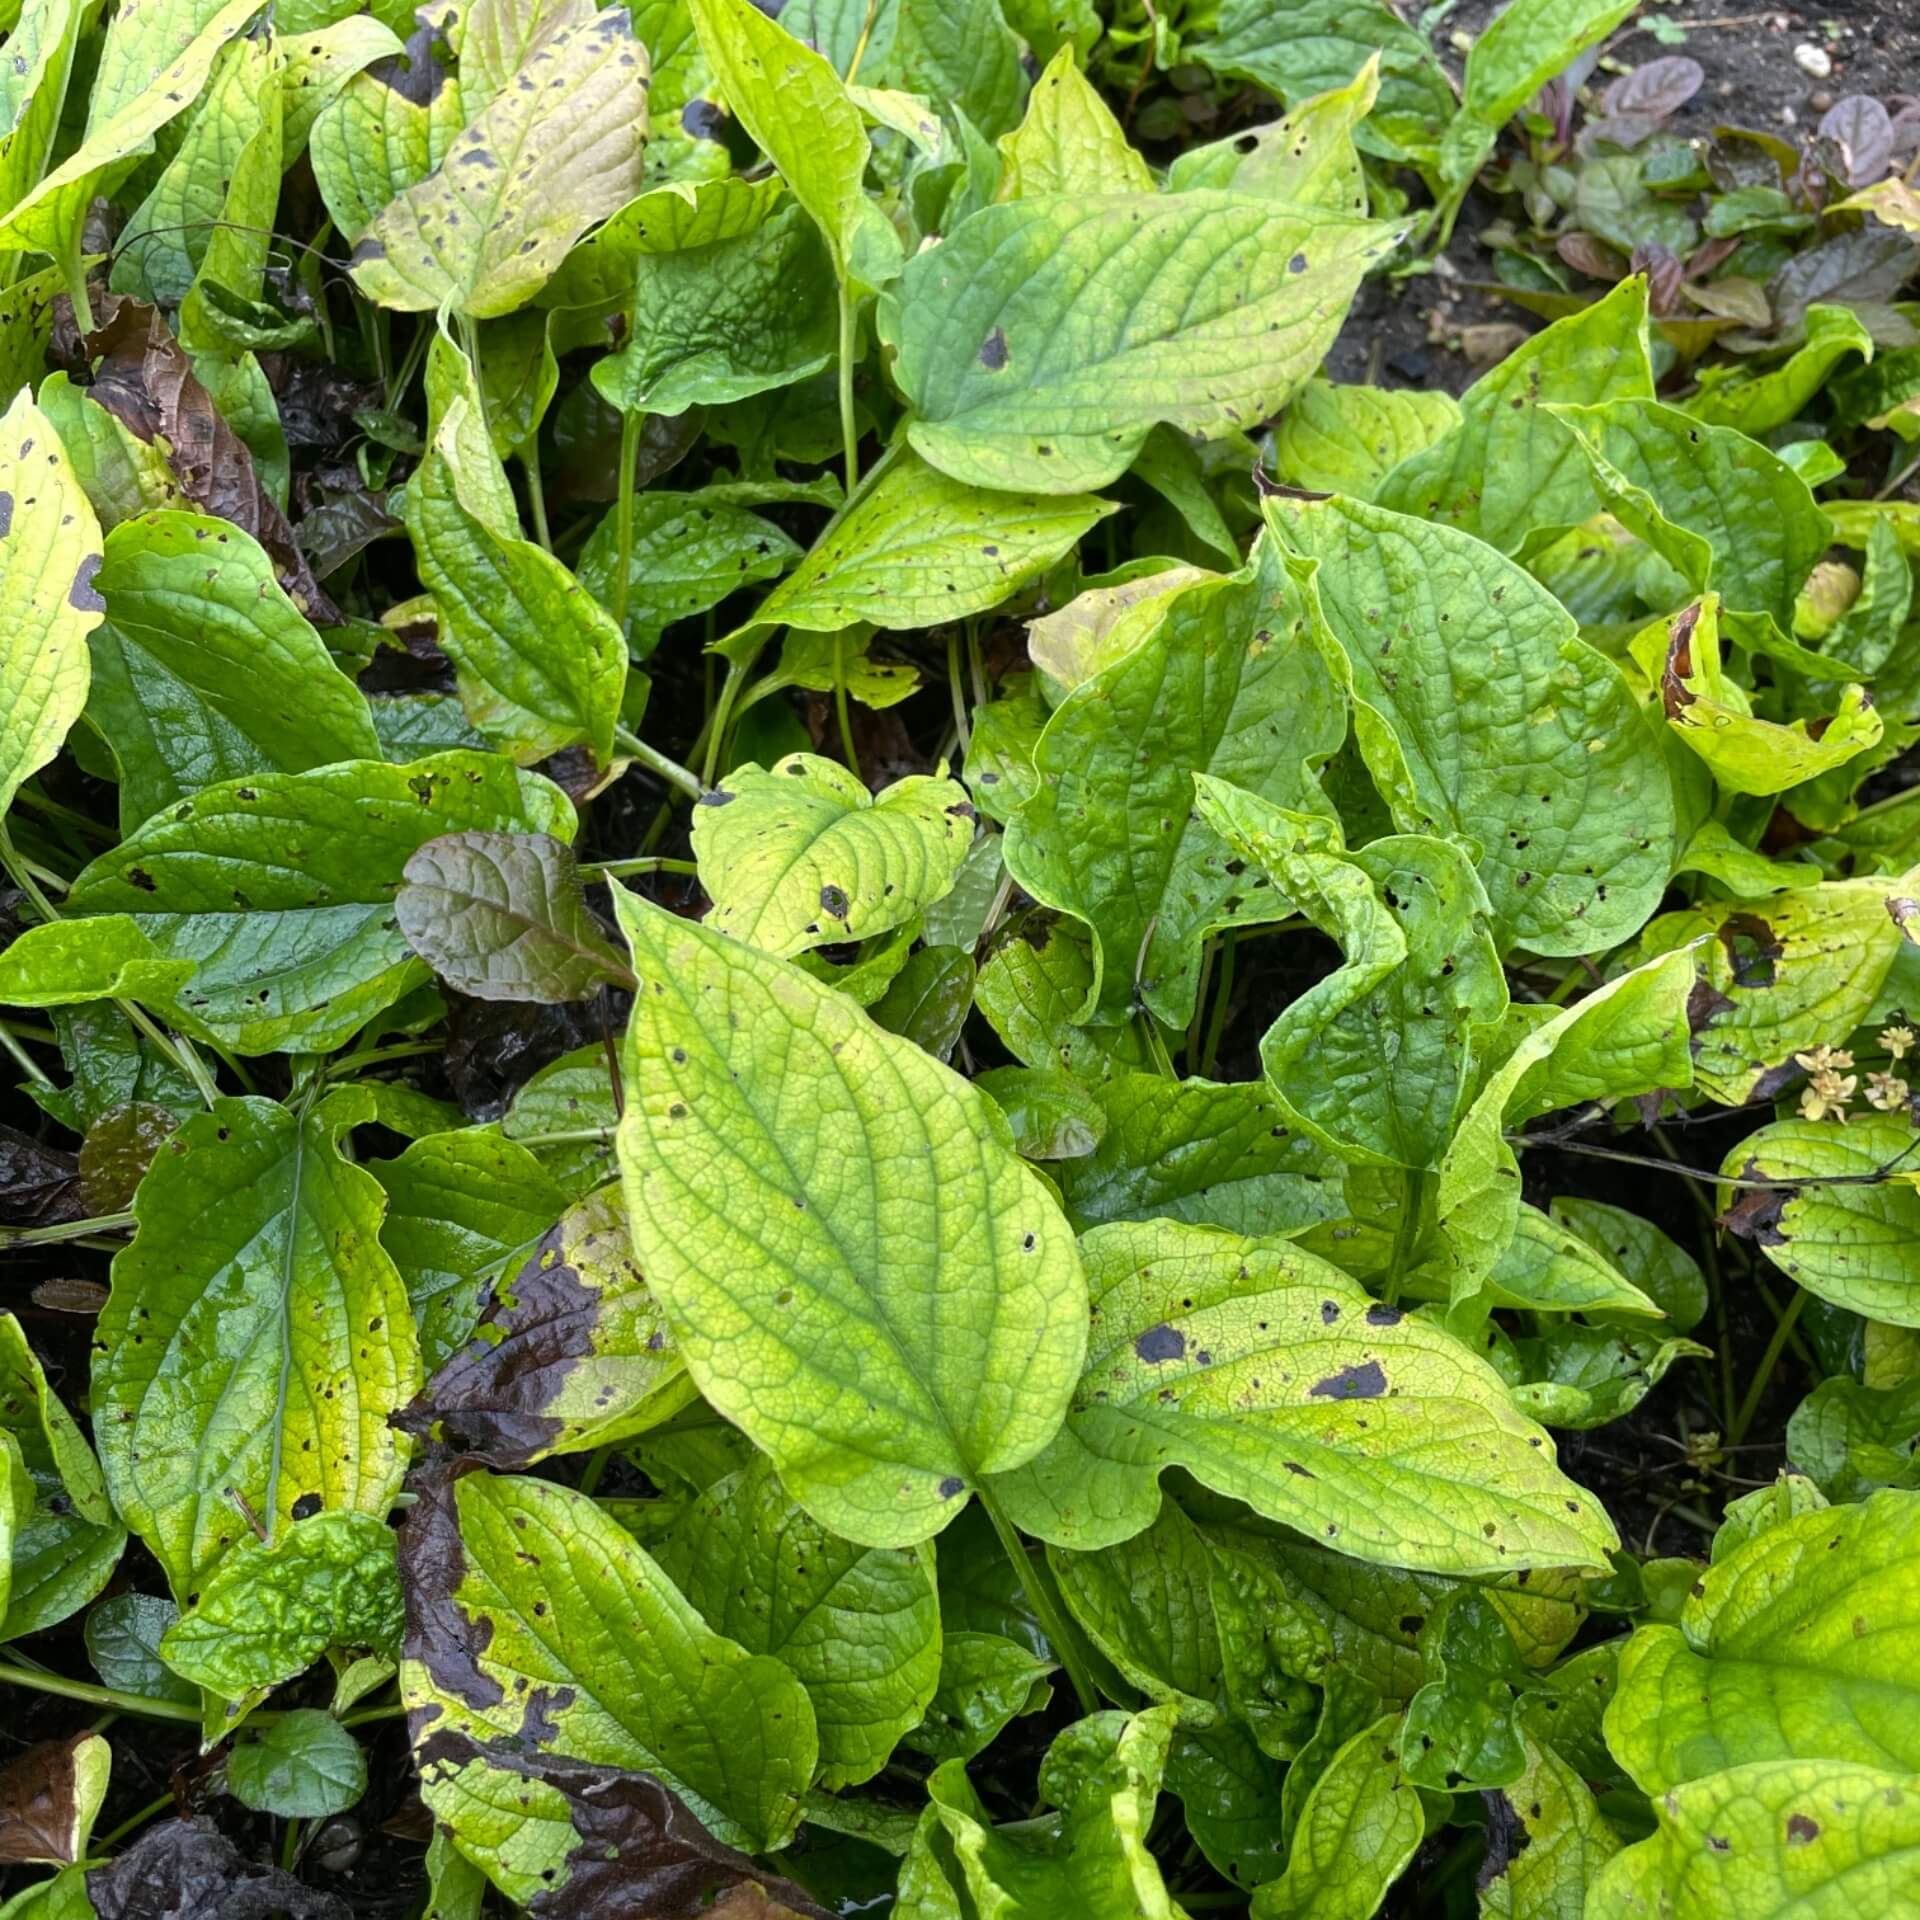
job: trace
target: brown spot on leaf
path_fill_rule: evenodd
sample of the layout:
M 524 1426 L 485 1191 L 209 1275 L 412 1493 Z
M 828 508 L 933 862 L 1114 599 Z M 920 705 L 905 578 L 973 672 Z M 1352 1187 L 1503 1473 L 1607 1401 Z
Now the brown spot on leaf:
M 1788 1237 L 1779 1227 L 1785 1203 L 1794 1196 L 1791 1188 L 1749 1188 L 1739 1192 L 1733 1202 L 1718 1218 L 1716 1224 L 1723 1230 L 1765 1247 L 1785 1244 Z M 1756 1160 L 1748 1159 L 1741 1177 L 1750 1179 L 1760 1177 Z
M 1805 1815 L 1796 1813 L 1789 1816 L 1786 1823 L 1786 1838 L 1790 1846 L 1804 1846 L 1812 1843 L 1820 1837 L 1821 1829 L 1818 1823 Z
M 978 357 L 981 365 L 990 371 L 1000 371 L 1008 365 L 1009 355 L 1005 332 L 997 325 L 992 329 L 979 350 Z

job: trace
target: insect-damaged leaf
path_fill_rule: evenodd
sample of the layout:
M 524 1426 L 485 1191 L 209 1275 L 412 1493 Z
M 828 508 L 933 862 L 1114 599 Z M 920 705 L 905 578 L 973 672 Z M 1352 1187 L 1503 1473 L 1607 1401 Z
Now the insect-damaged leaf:
M 1920 1241 L 1920 1192 L 1909 1178 L 1885 1177 L 1890 1169 L 1912 1169 L 1914 1129 L 1903 1115 L 1863 1114 L 1843 1127 L 1794 1118 L 1779 1121 L 1751 1135 L 1729 1152 L 1721 1172 L 1726 1178 L 1781 1182 L 1777 1188 L 1725 1189 L 1721 1225 L 1758 1246 L 1776 1266 L 1817 1297 L 1892 1326 L 1920 1326 L 1920 1299 L 1913 1285 L 1913 1249 Z
M 361 289 L 381 304 L 406 310 L 454 309 L 476 318 L 508 314 L 536 292 L 587 227 L 619 208 L 639 191 L 646 126 L 646 57 L 623 7 L 594 12 L 590 0 L 564 0 L 546 15 L 519 71 L 454 141 L 434 174 L 410 187 L 380 213 L 354 247 L 353 274 Z
M 624 1203 L 617 1187 L 602 1189 L 568 1210 L 546 1234 L 515 1276 L 498 1283 L 479 1332 L 443 1364 L 397 1424 L 423 1437 L 435 1429 L 462 1454 L 508 1470 L 528 1466 L 550 1456 L 610 1445 L 661 1423 L 696 1398 L 660 1312 L 632 1256 Z
M 267 552 L 236 525 L 199 515 L 167 510 L 124 521 L 109 534 L 96 586 L 106 600 L 108 617 L 91 638 L 94 680 L 87 707 L 121 769 L 120 820 L 127 831 L 203 787 L 251 773 L 296 772 L 338 761 L 381 757 L 365 698 L 334 662 L 319 635 L 279 586 Z
M 1628 1644 L 1606 1729 L 1609 1746 L 1638 1784 L 1652 1794 L 1733 1767 L 1759 1761 L 1826 1760 L 1914 1772 L 1920 1734 L 1915 1677 L 1920 1615 L 1911 1566 L 1920 1529 L 1920 1494 L 1885 1490 L 1859 1505 L 1807 1512 L 1776 1522 L 1704 1571 L 1683 1603 L 1677 1625 L 1643 1625 Z
M 903 924 L 950 890 L 974 838 L 974 814 L 961 785 L 944 777 L 908 776 L 873 796 L 860 780 L 832 761 L 801 752 L 764 769 L 753 764 L 737 768 L 696 807 L 691 835 L 702 882 L 714 904 L 708 923 L 718 930 L 785 959 L 814 947 L 869 938 Z
M 1268 875 L 1247 868 L 1193 806 L 1193 776 L 1210 774 L 1302 814 L 1329 812 L 1315 775 L 1339 745 L 1345 726 L 1339 690 L 1316 638 L 1309 594 L 1290 574 L 1277 542 L 1268 537 L 1247 569 L 1227 579 L 1208 578 L 1145 602 L 1123 615 L 1101 646 L 1113 661 L 1082 681 L 1055 710 L 1032 753 L 1038 786 L 1009 822 L 1004 848 L 1009 871 L 1036 899 L 1079 916 L 1093 932 L 1096 977 L 1085 1006 L 1069 1016 L 1122 1022 L 1138 1000 L 1171 1025 L 1184 1025 L 1192 1013 L 1204 937 L 1217 927 L 1278 919 L 1289 909 Z
M 106 608 L 94 583 L 101 564 L 100 529 L 57 434 L 23 388 L 0 420 L 0 589 L 8 609 L 0 655 L 0 810 L 10 807 L 19 785 L 55 756 L 86 701 L 89 679 L 86 639 Z
M 1620 671 L 1580 638 L 1575 620 L 1525 572 L 1464 533 L 1335 497 L 1327 502 L 1268 497 L 1267 524 L 1293 550 L 1320 562 L 1314 583 L 1328 624 L 1352 667 L 1355 740 L 1402 832 L 1451 834 L 1476 845 L 1497 943 L 1557 955 L 1590 951 L 1631 935 L 1656 905 L 1668 879 L 1674 802 L 1659 749 Z
M 831 1791 L 866 1780 L 881 1769 L 898 1741 L 922 1722 L 942 1672 L 940 1620 L 930 1548 L 866 1548 L 841 1539 L 817 1524 L 785 1494 L 768 1461 L 760 1456 L 749 1466 L 712 1484 L 654 1549 L 655 1557 L 712 1627 L 756 1653 L 776 1655 L 807 1686 L 819 1732 L 821 1785 Z
M 129 918 L 162 960 L 198 963 L 182 1007 L 187 1018 L 243 1053 L 266 1053 L 297 1042 L 316 1051 L 339 1044 L 369 1018 L 430 977 L 394 921 L 393 904 L 407 858 L 424 842 L 462 827 L 573 833 L 573 811 L 558 789 L 494 755 L 455 751 L 399 767 L 371 761 L 347 762 L 298 774 L 266 774 L 209 788 L 147 823 L 80 873 L 67 900 L 76 914 L 97 915 L 74 928 L 76 943 L 91 935 L 121 964 L 137 964 L 127 933 Z
M 478 998 L 556 1003 L 587 999 L 607 984 L 630 985 L 630 973 L 587 909 L 571 848 L 549 835 L 467 831 L 431 839 L 408 859 L 394 909 L 409 946 L 456 990 Z
M 1019 1526 L 1054 1544 L 1086 1552 L 1128 1537 L 1149 1523 L 1160 1503 L 1159 1475 L 1171 1465 L 1354 1558 L 1446 1572 L 1501 1572 L 1526 1564 L 1603 1564 L 1614 1533 L 1599 1504 L 1559 1474 L 1544 1434 L 1513 1408 L 1493 1369 L 1435 1324 L 1377 1304 L 1329 1264 L 1287 1246 L 1163 1222 L 1103 1227 L 1084 1236 L 1095 1306 L 1088 1364 L 1059 1437 L 1026 1468 L 996 1476 L 994 1488 Z
M 330 1510 L 294 1521 L 271 1543 L 245 1538 L 219 1563 L 194 1602 L 167 1631 L 159 1649 L 169 1668 L 228 1700 L 297 1677 L 330 1647 L 368 1648 L 393 1656 L 398 1652 L 403 1615 L 392 1533 L 382 1517 L 366 1511 Z
M 1761 1088 L 1773 1089 L 1796 1076 L 1795 1053 L 1848 1036 L 1867 1016 L 1900 949 L 1900 929 L 1888 906 L 1911 881 L 1881 879 L 1823 883 L 1751 902 L 1715 902 L 1659 917 L 1641 936 L 1644 950 L 1690 949 L 1699 974 L 1689 1012 L 1694 1032 L 1694 1081 L 1724 1105 L 1739 1105 Z
M 1015 1158 L 986 1097 L 801 971 L 617 891 L 616 904 L 640 981 L 623 1057 L 626 1104 L 618 1145 L 641 1266 L 673 1323 L 688 1369 L 707 1398 L 772 1457 L 788 1490 L 825 1526 L 864 1545 L 903 1546 L 930 1537 L 962 1510 L 972 1481 L 1032 1457 L 1055 1431 L 1080 1363 L 1086 1302 L 1078 1255 L 1058 1206 L 1039 1177 Z M 844 1168 L 871 1166 L 870 1180 L 849 1184 Z
M 794 1832 L 818 1754 L 812 1710 L 802 1685 L 779 1660 L 753 1654 L 710 1630 L 654 1561 L 589 1498 L 549 1482 L 472 1472 L 453 1482 L 429 1475 L 400 1535 L 407 1622 L 401 1677 L 425 1799 L 459 1844 L 513 1900 L 528 1901 L 563 1867 L 576 1842 L 563 1794 L 520 1778 L 516 1764 L 551 1756 L 654 1774 L 724 1841 L 761 1851 L 780 1846 Z
M 1804 1913 L 1896 1913 L 1920 1900 L 1920 1780 L 1907 1773 L 1866 1766 L 1814 1761 L 1760 1763 L 1732 1768 L 1683 1785 L 1654 1799 L 1657 1833 L 1611 1860 L 1589 1887 L 1585 1920 L 1637 1920 L 1644 1915 L 1669 1912 L 1684 1920 L 1738 1913 L 1745 1920 L 1793 1920 Z
M 337 1153 L 335 1132 L 370 1116 L 370 1104 L 349 1089 L 302 1117 L 261 1098 L 225 1099 L 176 1133 L 137 1193 L 135 1241 L 115 1259 L 113 1292 L 97 1326 L 93 1388 L 103 1464 L 116 1507 L 159 1558 L 177 1598 L 184 1600 L 256 1525 L 271 1541 L 314 1505 L 383 1515 L 401 1479 L 402 1449 L 386 1421 L 418 1385 L 418 1350 L 404 1288 L 377 1238 L 382 1198 L 376 1182 Z
M 970 484 L 1063 493 L 1104 485 L 1125 471 L 1157 421 L 1209 438 L 1252 426 L 1279 408 L 1316 368 L 1360 279 L 1396 238 L 1395 229 L 1229 193 L 1197 191 L 1174 195 L 1079 195 L 1013 202 L 980 210 L 908 264 L 884 313 L 899 354 L 894 372 L 916 408 L 908 437 L 930 463 Z

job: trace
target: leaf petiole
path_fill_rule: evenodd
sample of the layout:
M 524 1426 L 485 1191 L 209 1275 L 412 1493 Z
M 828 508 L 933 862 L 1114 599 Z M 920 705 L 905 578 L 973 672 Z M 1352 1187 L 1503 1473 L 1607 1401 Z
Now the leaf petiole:
M 1017 1575 L 1035 1615 L 1068 1676 L 1083 1714 L 1099 1711 L 1099 1694 L 1084 1666 L 1083 1649 L 1076 1629 L 1067 1617 L 1048 1568 L 1044 1565 L 1044 1552 L 1037 1563 L 991 1493 L 983 1487 L 977 1490 L 978 1497 Z

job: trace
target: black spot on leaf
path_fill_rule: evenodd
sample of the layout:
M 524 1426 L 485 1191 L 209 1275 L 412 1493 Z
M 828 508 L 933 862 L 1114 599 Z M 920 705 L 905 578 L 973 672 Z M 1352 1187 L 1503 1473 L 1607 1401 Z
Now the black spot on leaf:
M 1321 1380 L 1309 1389 L 1309 1396 L 1345 1400 L 1382 1397 L 1386 1391 L 1388 1382 L 1379 1361 L 1369 1360 L 1344 1369 Z
M 1165 1323 L 1151 1328 L 1136 1338 L 1134 1344 L 1136 1353 L 1142 1360 L 1155 1364 L 1182 1359 L 1186 1350 L 1185 1336 L 1178 1330 Z
M 95 553 L 84 556 L 76 570 L 68 596 L 69 604 L 78 611 L 105 613 L 107 604 L 94 585 L 95 579 L 103 563 L 103 555 Z
M 978 354 L 981 365 L 990 371 L 1000 371 L 1008 365 L 1009 354 L 1004 330 L 996 325 L 983 343 Z

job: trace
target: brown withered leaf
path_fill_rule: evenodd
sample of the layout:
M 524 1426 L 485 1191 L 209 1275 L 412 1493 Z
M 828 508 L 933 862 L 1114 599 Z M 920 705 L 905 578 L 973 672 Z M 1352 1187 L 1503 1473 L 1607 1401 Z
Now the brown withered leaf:
M 19 1226 L 48 1225 L 85 1217 L 86 1207 L 80 1197 L 79 1172 L 76 1157 L 62 1150 L 48 1147 L 12 1127 L 0 1123 L 0 1223 Z
M 716 1840 L 670 1789 L 646 1773 L 492 1748 L 450 1730 L 433 1739 L 433 1762 L 453 1768 L 478 1763 L 561 1792 L 580 1843 L 570 1856 L 565 1884 L 537 1896 L 526 1910 L 533 1920 L 574 1920 L 583 1914 L 606 1920 L 826 1920 L 826 1913 L 798 1885 L 762 1869 L 748 1856 Z
M 77 1827 L 79 1792 L 75 1761 L 81 1743 L 99 1738 L 83 1732 L 66 1739 L 39 1743 L 28 1748 L 0 1770 L 0 1866 L 40 1863 L 65 1866 L 80 1857 Z
M 172 1819 L 149 1828 L 111 1863 L 86 1875 L 86 1889 L 99 1920 L 276 1920 L 353 1920 L 352 1910 L 342 1897 L 311 1888 L 278 1868 L 249 1861 L 210 1820 Z
M 113 1109 L 91 1125 L 77 1157 L 82 1194 L 89 1214 L 115 1213 L 126 1207 L 162 1143 L 178 1128 L 178 1119 L 168 1108 L 149 1102 L 134 1102 Z
M 189 502 L 240 527 L 259 542 L 271 559 L 281 586 L 316 625 L 341 625 L 343 616 L 318 584 L 282 510 L 260 483 L 249 449 L 220 414 L 186 354 L 153 307 L 125 299 L 86 341 L 87 356 L 97 362 L 91 394 L 142 441 L 165 440 L 172 469 Z

